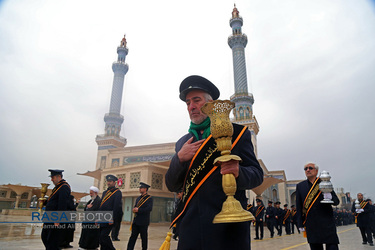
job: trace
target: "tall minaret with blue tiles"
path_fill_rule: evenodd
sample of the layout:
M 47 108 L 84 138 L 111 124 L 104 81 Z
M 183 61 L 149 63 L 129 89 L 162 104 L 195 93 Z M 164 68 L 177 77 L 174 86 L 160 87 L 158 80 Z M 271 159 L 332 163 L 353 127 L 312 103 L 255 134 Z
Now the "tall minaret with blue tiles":
M 256 137 L 259 131 L 259 126 L 255 117 L 253 114 L 253 109 L 254 99 L 252 94 L 248 92 L 248 88 L 245 55 L 245 48 L 247 44 L 247 36 L 242 33 L 243 20 L 239 13 L 239 12 L 235 4 L 230 21 L 230 26 L 232 29 L 232 35 L 228 39 L 228 44 L 232 50 L 233 62 L 234 81 L 235 93 L 229 99 L 236 104 L 233 110 L 234 117 L 233 122 L 249 127 L 247 128 L 251 131 L 255 154 L 257 155 L 257 148 Z
M 117 52 L 118 56 L 117 60 L 112 64 L 112 68 L 114 75 L 111 98 L 110 103 L 109 113 L 106 113 L 104 117 L 105 125 L 105 130 L 103 135 L 97 135 L 96 140 L 99 150 L 114 148 L 123 148 L 127 142 L 126 138 L 120 136 L 121 127 L 124 120 L 124 117 L 120 113 L 121 109 L 122 97 L 123 93 L 124 77 L 128 70 L 128 66 L 125 62 L 126 57 L 128 53 L 127 43 L 125 36 L 121 41 L 120 46 L 117 47 Z

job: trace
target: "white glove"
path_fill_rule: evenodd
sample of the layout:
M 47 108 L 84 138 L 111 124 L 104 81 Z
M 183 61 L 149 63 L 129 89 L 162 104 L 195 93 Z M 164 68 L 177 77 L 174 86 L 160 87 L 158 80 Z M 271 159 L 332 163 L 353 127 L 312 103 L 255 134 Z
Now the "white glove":
M 364 212 L 364 209 L 360 208 L 362 209 L 356 209 L 356 213 L 359 213 Z
M 299 228 L 300 231 L 303 232 L 306 230 L 303 228 Z
M 332 200 L 332 194 L 330 193 L 323 193 L 324 199 Z

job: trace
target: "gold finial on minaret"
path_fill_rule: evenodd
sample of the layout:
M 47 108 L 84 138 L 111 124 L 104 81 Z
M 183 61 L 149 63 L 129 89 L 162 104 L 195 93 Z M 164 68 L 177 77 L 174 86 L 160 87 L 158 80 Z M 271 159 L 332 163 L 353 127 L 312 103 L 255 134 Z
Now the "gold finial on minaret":
M 239 12 L 236 7 L 236 4 L 234 4 L 234 8 L 232 14 L 232 18 L 238 18 L 239 16 Z
M 126 36 L 125 34 L 121 41 L 120 47 L 126 47 L 127 43 L 125 36 Z

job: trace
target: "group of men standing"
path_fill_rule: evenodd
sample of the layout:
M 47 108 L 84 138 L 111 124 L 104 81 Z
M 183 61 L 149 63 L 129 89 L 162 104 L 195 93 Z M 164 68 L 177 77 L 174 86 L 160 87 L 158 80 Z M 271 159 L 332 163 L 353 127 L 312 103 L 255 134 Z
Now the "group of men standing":
M 118 235 L 123 215 L 122 200 L 122 192 L 116 187 L 117 177 L 113 175 L 106 175 L 108 189 L 103 192 L 102 198 L 98 197 L 99 189 L 95 186 L 90 187 L 90 193 L 91 199 L 85 206 L 84 211 L 109 211 L 113 212 L 112 220 L 98 223 L 88 222 L 82 223 L 82 230 L 79 242 L 80 248 L 87 249 L 95 249 L 99 247 L 103 250 L 116 250 L 112 242 L 118 240 Z M 150 221 L 150 215 L 153 205 L 153 199 L 147 192 L 150 186 L 145 183 L 141 182 L 139 189 L 141 194 L 137 199 L 133 209 L 134 217 L 133 221 L 131 225 L 132 229 L 131 235 L 128 242 L 127 249 L 132 250 L 139 234 L 141 235 L 143 250 L 147 249 L 148 236 L 147 232 Z M 55 186 L 45 205 L 45 211 L 68 211 L 71 205 L 71 190 L 69 184 L 63 179 L 62 170 L 54 170 L 50 169 L 51 175 L 51 180 Z M 41 236 L 44 245 L 47 250 L 57 250 L 65 247 L 63 245 L 66 238 L 68 227 L 62 223 L 44 223 Z M 112 240 L 110 236 L 112 231 Z
M 268 205 L 266 209 L 261 199 L 256 199 L 257 206 L 254 207 L 248 204 L 247 210 L 254 214 L 255 219 L 253 222 L 255 229 L 256 235 L 255 240 L 262 240 L 264 236 L 264 221 L 267 227 L 270 232 L 270 237 L 273 238 L 276 230 L 278 236 L 282 236 L 283 227 L 285 227 L 285 231 L 286 235 L 294 234 L 294 228 L 295 226 L 299 234 L 300 232 L 297 226 L 296 209 L 295 205 L 291 205 L 291 209 L 288 209 L 288 204 L 285 204 L 283 209 L 280 208 L 280 202 L 276 202 L 274 207 L 272 201 L 268 201 Z

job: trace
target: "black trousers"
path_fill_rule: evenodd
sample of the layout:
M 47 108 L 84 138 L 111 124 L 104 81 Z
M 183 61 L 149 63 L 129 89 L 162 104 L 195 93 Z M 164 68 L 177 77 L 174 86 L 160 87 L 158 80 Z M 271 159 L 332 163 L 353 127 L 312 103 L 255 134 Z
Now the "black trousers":
M 310 243 L 309 246 L 310 244 L 310 249 L 313 250 L 323 250 L 323 244 L 317 243 Z M 338 250 L 339 248 L 338 249 L 338 244 L 326 244 L 326 250 Z
M 264 230 L 263 221 L 257 221 L 255 222 L 256 238 L 259 238 L 259 229 L 260 231 L 260 238 L 263 238 Z
M 285 226 L 286 235 L 287 234 L 291 234 L 291 230 L 290 226 L 291 228 L 291 223 L 289 222 L 285 222 L 284 226 Z
M 292 222 L 291 225 L 291 233 L 294 234 L 294 225 L 297 229 L 298 233 L 300 233 L 300 231 L 296 223 L 294 222 Z
M 112 229 L 111 236 L 112 240 L 118 239 L 118 237 L 121 225 L 121 220 L 114 220 L 113 228 Z
M 282 234 L 282 221 L 277 221 L 276 224 L 276 228 L 278 232 L 278 235 L 281 236 Z
M 43 227 L 42 231 L 41 236 L 42 241 L 46 249 L 47 250 L 59 250 L 60 248 L 62 231 L 63 230 L 59 229 L 52 224 L 44 224 Z
M 127 249 L 128 250 L 133 250 L 138 236 L 140 234 L 142 242 L 142 250 L 146 250 L 148 246 L 148 225 L 146 225 L 140 226 L 133 223 L 132 226 L 132 230 L 131 235 L 128 242 Z
M 274 221 L 270 220 L 267 220 L 267 228 L 269 229 L 271 237 L 275 236 L 274 235 L 274 225 L 275 227 L 274 223 L 275 225 Z
M 115 247 L 114 247 L 109 235 L 112 229 L 113 225 L 108 225 L 102 226 L 100 228 L 100 235 L 99 239 L 100 247 L 101 250 L 115 250 Z
M 368 225 L 367 227 L 359 227 L 360 231 L 362 236 L 363 242 L 373 243 L 371 231 L 371 229 Z

